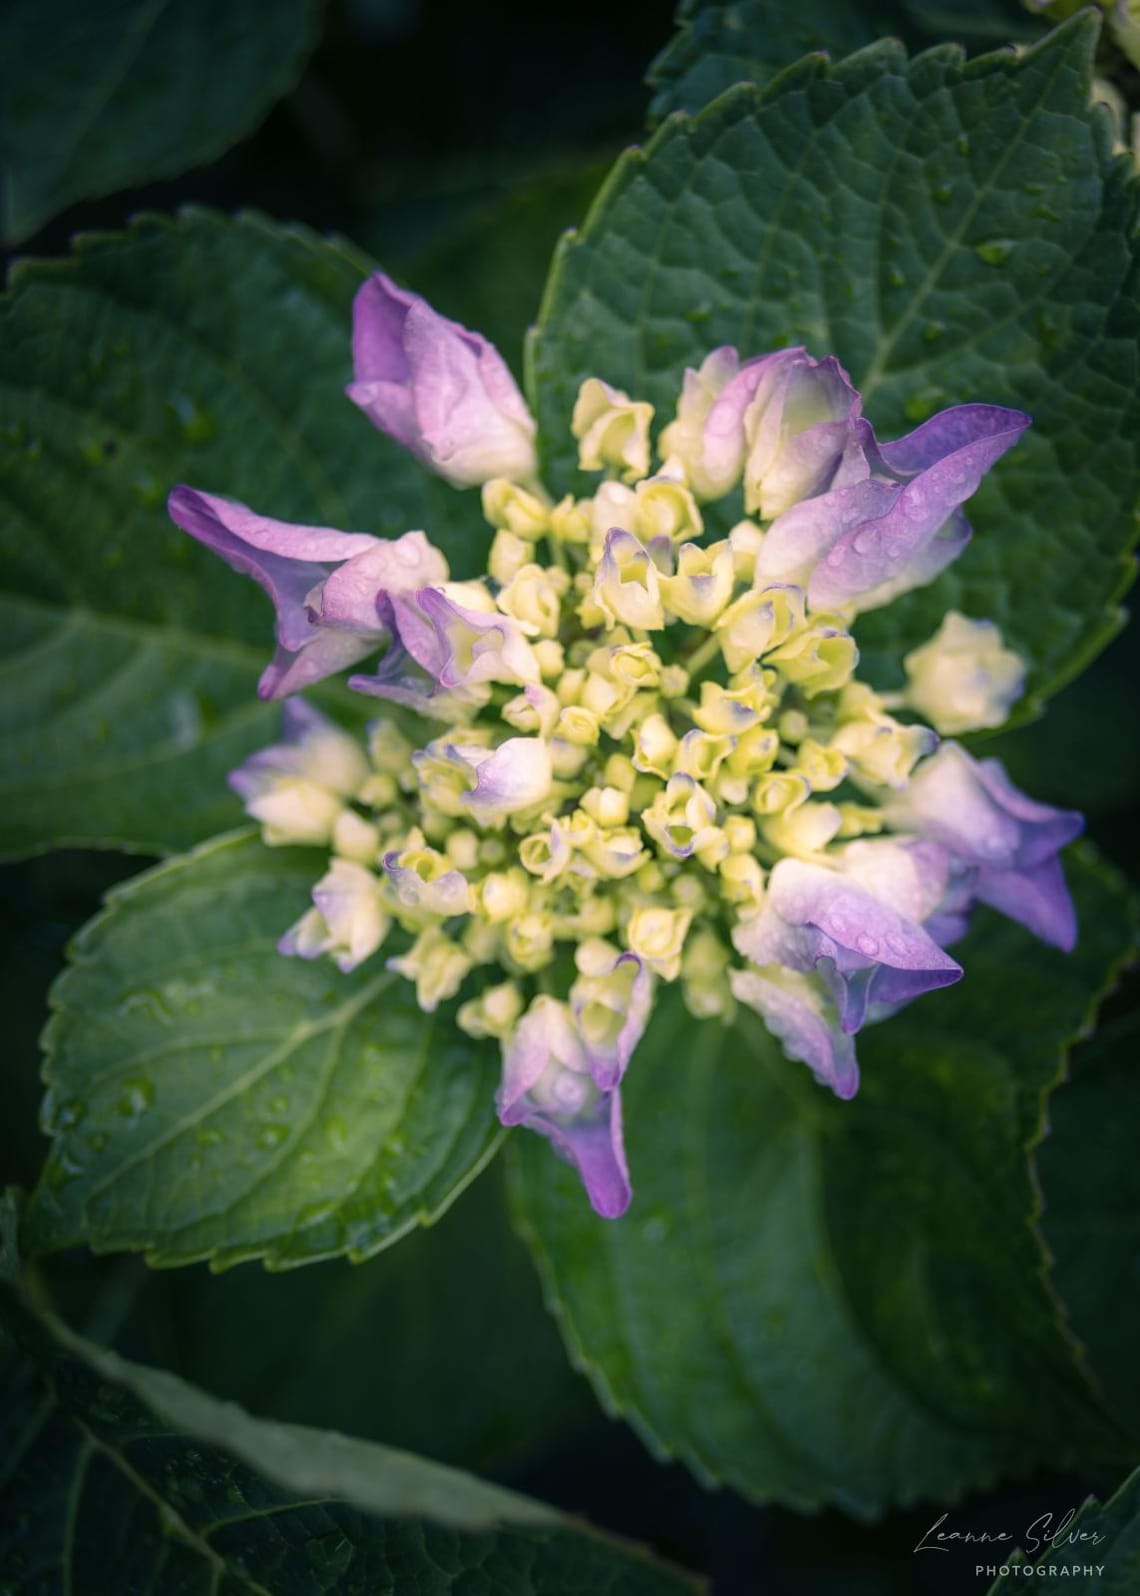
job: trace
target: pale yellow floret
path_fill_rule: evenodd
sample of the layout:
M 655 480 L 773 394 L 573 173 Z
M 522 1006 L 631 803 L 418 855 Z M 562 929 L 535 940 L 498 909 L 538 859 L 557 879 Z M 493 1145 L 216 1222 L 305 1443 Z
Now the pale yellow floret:
M 504 529 L 500 529 L 493 538 L 488 559 L 488 571 L 493 580 L 502 585 L 510 583 L 514 576 L 532 560 L 534 551 L 531 543 Z
M 436 925 L 422 931 L 406 954 L 389 960 L 389 967 L 415 983 L 418 1006 L 425 1012 L 433 1012 L 439 1005 L 454 996 L 472 967 L 472 959 Z
M 365 866 L 376 864 L 380 845 L 380 833 L 378 827 L 349 808 L 341 811 L 333 825 L 331 837 L 331 849 L 335 855 Z
M 764 533 L 756 523 L 748 520 L 742 520 L 734 525 L 729 534 L 729 542 L 733 556 L 735 573 L 737 580 L 752 585 L 754 578 L 756 559 L 764 539 Z
M 505 950 L 509 959 L 520 971 L 533 973 L 547 965 L 553 956 L 554 938 L 554 917 L 547 906 L 532 909 L 507 923 L 503 931 Z
M 609 756 L 602 771 L 605 784 L 619 789 L 628 797 L 634 787 L 638 774 L 632 761 L 626 754 L 616 753 Z
M 637 483 L 635 490 L 636 531 L 642 538 L 667 537 L 678 542 L 684 539 L 701 537 L 703 521 L 692 492 L 679 480 L 664 473 Z
M 544 682 L 555 680 L 560 677 L 565 667 L 565 650 L 561 643 L 553 639 L 539 639 L 532 645 L 535 658 L 538 664 L 541 676 Z
M 802 804 L 789 806 L 780 812 L 762 820 L 760 829 L 766 842 L 782 854 L 804 857 L 810 857 L 822 851 L 838 835 L 842 822 L 840 811 L 834 804 L 809 800 Z
M 802 590 L 793 586 L 770 585 L 751 589 L 724 610 L 716 623 L 716 632 L 728 670 L 736 673 L 786 642 L 793 632 L 803 627 L 804 601 Z
M 764 871 L 753 853 L 733 852 L 720 862 L 718 869 L 721 885 L 721 895 L 729 904 L 759 907 L 764 895 Z
M 841 826 L 837 835 L 840 840 L 881 832 L 885 823 L 882 813 L 872 806 L 845 801 L 837 806 L 841 815 Z
M 678 746 L 678 739 L 664 716 L 659 713 L 653 713 L 640 723 L 635 733 L 632 762 L 636 770 L 644 774 L 652 774 L 664 779 L 673 773 L 674 761 Z
M 477 899 L 480 912 L 492 923 L 504 923 L 522 914 L 528 906 L 530 897 L 530 884 L 524 871 L 516 866 L 504 871 L 492 871 L 484 876 L 477 889 Z
M 734 583 L 733 557 L 728 543 L 724 541 L 706 546 L 685 542 L 678 551 L 676 574 L 659 576 L 659 588 L 666 611 L 675 618 L 690 624 L 708 627 L 720 616 L 731 599 Z
M 668 700 L 681 698 L 688 690 L 690 679 L 690 672 L 680 663 L 670 663 L 662 667 L 660 679 L 660 691 L 663 697 Z
M 647 476 L 649 469 L 649 430 L 653 415 L 653 406 L 647 403 L 634 401 L 625 393 L 596 378 L 589 378 L 581 386 L 572 416 L 571 429 L 579 444 L 579 465 L 584 471 L 614 469 L 631 482 Z
M 931 739 L 925 727 L 905 726 L 884 714 L 876 714 L 842 724 L 833 736 L 832 747 L 841 753 L 860 776 L 874 783 L 896 789 L 905 787 L 918 760 L 930 750 Z
M 524 1009 L 524 1001 L 518 984 L 512 980 L 486 988 L 478 997 L 461 1005 L 456 1016 L 456 1023 L 467 1034 L 476 1038 L 492 1037 L 502 1039 L 511 1034 Z
M 956 611 L 948 611 L 937 633 L 925 644 L 903 658 L 908 680 L 905 701 L 939 732 L 950 737 L 977 729 L 998 727 L 1006 721 L 1011 706 L 1023 693 L 1027 666 L 1017 653 L 1003 646 L 1001 631 L 993 622 L 971 620 Z
M 649 856 L 641 832 L 635 827 L 599 828 L 596 836 L 582 851 L 586 859 L 603 879 L 621 880 L 635 873 Z
M 571 744 L 583 747 L 591 747 L 597 744 L 601 730 L 599 717 L 596 712 L 580 704 L 573 704 L 565 707 L 561 712 L 554 730 L 554 737 L 563 739 Z
M 806 778 L 814 792 L 824 792 L 833 790 L 841 784 L 847 774 L 848 762 L 840 748 L 834 745 L 824 745 L 807 736 L 799 745 L 794 768 Z
M 640 957 L 651 971 L 668 981 L 675 980 L 680 972 L 682 950 L 692 918 L 690 909 L 673 909 L 656 906 L 640 906 L 634 910 L 625 928 L 626 946 Z
M 858 651 L 854 640 L 833 615 L 816 616 L 811 623 L 796 630 L 783 644 L 768 655 L 768 663 L 776 666 L 785 679 L 795 684 L 810 698 L 825 692 L 832 692 L 849 683 L 858 660 Z
M 358 794 L 360 802 L 378 810 L 385 809 L 396 802 L 400 795 L 400 788 L 394 776 L 385 772 L 379 772 L 368 776 Z
M 548 530 L 551 506 L 544 496 L 524 488 L 504 478 L 497 478 L 484 483 L 482 490 L 482 504 L 484 516 L 492 527 L 506 530 L 519 538 L 534 542 Z
M 731 853 L 750 854 L 755 850 L 757 833 L 755 823 L 749 816 L 734 814 L 725 819 L 723 827 Z
M 629 794 L 618 787 L 611 786 L 599 787 L 595 786 L 587 790 L 580 800 L 582 810 L 601 827 L 616 827 L 625 825 L 629 817 Z
M 559 542 L 572 545 L 582 545 L 589 542 L 593 528 L 592 505 L 590 500 L 579 501 L 568 495 L 559 502 L 549 513 L 549 529 L 551 536 Z
M 470 830 L 461 829 L 450 832 L 445 843 L 445 849 L 449 862 L 457 869 L 465 873 L 470 873 L 478 867 L 480 852 L 480 842 L 478 836 Z
M 277 779 L 272 788 L 247 802 L 246 811 L 262 824 L 262 840 L 269 846 L 298 845 L 318 846 L 329 842 L 344 807 L 343 799 L 320 783 L 305 777 L 284 776 Z
M 765 774 L 756 782 L 751 795 L 752 808 L 758 816 L 766 818 L 780 814 L 800 806 L 810 798 L 811 786 L 802 772 L 784 771 Z
M 738 738 L 727 735 L 715 735 L 695 728 L 685 734 L 677 746 L 674 763 L 674 771 L 692 776 L 700 782 L 706 782 L 715 776 L 724 762 L 736 748 Z
M 500 592 L 497 601 L 500 609 L 519 623 L 521 629 L 531 637 L 555 638 L 558 631 L 561 613 L 561 601 L 569 586 L 570 579 L 567 573 L 556 568 L 546 569 L 536 564 L 525 564 L 517 570 Z

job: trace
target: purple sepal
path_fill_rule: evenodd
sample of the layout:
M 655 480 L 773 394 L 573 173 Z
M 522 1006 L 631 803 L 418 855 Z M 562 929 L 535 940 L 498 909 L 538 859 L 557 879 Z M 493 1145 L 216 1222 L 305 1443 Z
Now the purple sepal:
M 376 650 L 389 634 L 376 604 L 384 590 L 399 591 L 410 583 L 447 579 L 447 563 L 419 531 L 389 542 L 364 534 L 274 521 L 237 502 L 179 485 L 169 496 L 169 514 L 178 526 L 223 558 L 232 568 L 253 577 L 275 603 L 277 650 L 259 682 L 259 697 L 282 698 L 349 667 Z
M 422 297 L 398 288 L 384 273 L 376 272 L 359 289 L 353 307 L 354 379 L 346 393 L 378 427 L 456 487 L 467 487 L 498 477 L 524 482 L 535 475 L 534 420 L 503 359 L 485 338 L 438 314 Z
M 854 604 L 861 609 L 874 607 L 913 587 L 927 583 L 964 550 L 971 531 L 959 508 L 976 490 L 986 471 L 1018 440 L 1030 421 L 1023 412 L 973 403 L 945 410 L 896 443 L 879 445 L 866 421 L 853 422 L 866 472 L 864 481 L 853 467 L 845 485 L 838 474 L 831 490 L 797 504 L 773 522 L 758 560 L 757 571 L 768 579 L 807 579 L 809 605 L 818 610 Z
M 627 1210 L 632 1194 L 623 1141 L 620 1090 L 599 1090 L 586 1051 L 566 1006 L 549 998 L 536 998 L 503 1048 L 503 1076 L 496 1103 L 501 1123 L 508 1126 L 522 1125 L 546 1137 L 557 1152 L 578 1171 L 593 1209 L 604 1218 L 617 1218 Z
M 652 979 L 639 956 L 627 950 L 616 957 L 610 973 L 633 968 L 634 974 L 628 994 L 624 1020 L 612 1045 L 605 1047 L 592 1044 L 582 1029 L 582 1016 L 587 1000 L 584 986 L 579 982 L 571 994 L 571 1011 L 581 1036 L 590 1071 L 600 1090 L 609 1091 L 619 1086 L 648 1021 L 652 998 Z
M 890 799 L 885 810 L 891 825 L 937 841 L 951 853 L 961 874 L 957 908 L 940 911 L 961 917 L 963 895 L 987 904 L 1025 926 L 1045 942 L 1068 952 L 1075 944 L 1077 931 L 1075 913 L 1057 854 L 1084 830 L 1083 816 L 1034 801 L 1014 786 L 997 758 L 977 761 L 956 742 L 946 742 L 916 769 L 908 788 Z
M 734 971 L 731 979 L 733 995 L 759 1012 L 768 1030 L 779 1040 L 788 1056 L 808 1065 L 820 1083 L 829 1087 L 841 1100 L 855 1097 L 859 1084 L 858 1064 L 851 1034 L 843 1030 L 825 997 L 812 991 L 810 976 L 752 969 Z
M 772 868 L 765 905 L 755 917 L 739 924 L 732 935 L 736 947 L 758 966 L 778 964 L 803 973 L 818 971 L 832 992 L 843 1030 L 854 1034 L 865 1022 L 872 1005 L 896 1003 L 955 982 L 963 971 L 918 922 L 906 916 L 863 885 L 836 870 L 785 857 Z

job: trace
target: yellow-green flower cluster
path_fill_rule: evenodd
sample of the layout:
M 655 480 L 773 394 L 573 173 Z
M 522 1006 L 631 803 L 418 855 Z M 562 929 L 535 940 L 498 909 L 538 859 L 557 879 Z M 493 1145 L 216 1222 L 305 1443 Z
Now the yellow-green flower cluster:
M 653 406 L 593 377 L 582 384 L 570 422 L 585 490 L 556 498 L 539 482 L 534 420 L 495 350 L 376 273 L 356 299 L 353 399 L 374 421 L 458 487 L 478 486 L 492 537 L 485 576 L 453 581 L 445 556 L 418 530 L 394 540 L 274 522 L 235 502 L 181 487 L 170 498 L 176 523 L 271 592 L 277 609 L 278 652 L 261 679 L 261 695 L 287 698 L 284 742 L 252 757 L 231 779 L 270 842 L 328 846 L 331 861 L 281 950 L 352 969 L 381 950 L 427 1012 L 458 996 L 457 1024 L 503 1045 L 500 1119 L 536 1128 L 575 1164 L 599 1213 L 620 1214 L 631 1194 L 622 1141 L 620 1084 L 660 983 L 676 983 L 693 1016 L 728 1022 L 741 1002 L 841 1097 L 859 1084 L 852 1038 L 861 1026 L 962 974 L 946 951 L 978 897 L 997 903 L 1061 946 L 1072 940 L 1071 911 L 1051 860 L 1075 819 L 1035 805 L 951 743 L 931 760 L 938 734 L 1000 723 L 1023 688 L 1024 670 L 992 624 L 955 615 L 905 661 L 906 685 L 886 695 L 857 679 L 856 615 L 930 579 L 962 551 L 970 535 L 960 507 L 1029 422 L 1021 413 L 979 404 L 947 410 L 898 442 L 880 445 L 839 362 L 790 348 L 744 361 L 726 347 L 686 374 L 674 416 L 655 439 Z M 366 747 L 290 694 L 354 665 L 349 687 L 395 706 L 371 725 Z

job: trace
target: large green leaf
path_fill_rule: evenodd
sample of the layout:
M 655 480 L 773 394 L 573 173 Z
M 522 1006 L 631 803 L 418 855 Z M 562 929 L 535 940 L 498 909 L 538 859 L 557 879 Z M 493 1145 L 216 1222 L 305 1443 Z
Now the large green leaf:
M 1071 957 L 1035 948 L 1026 932 L 983 911 L 962 952 L 965 979 L 860 1036 L 864 1086 L 853 1103 L 841 1103 L 814 1085 L 803 1065 L 788 1063 L 760 1025 L 692 1025 L 665 1002 L 634 1059 L 624 1095 L 635 1203 L 627 1219 L 612 1225 L 593 1217 L 575 1182 L 537 1138 L 514 1137 L 510 1150 L 517 1211 L 574 1361 L 589 1375 L 607 1409 L 625 1415 L 654 1450 L 681 1457 L 702 1478 L 726 1481 L 751 1496 L 807 1505 L 830 1501 L 862 1515 L 925 1497 L 945 1499 L 1046 1458 L 1059 1466 L 1080 1456 L 1118 1456 L 1123 1440 L 1085 1385 L 1043 1280 L 1044 1256 L 1030 1225 L 1037 1200 L 1024 1150 L 1040 1133 L 1043 1092 L 1058 1076 L 1063 1046 L 1085 1023 L 1128 937 L 1126 899 L 1120 884 L 1083 854 L 1069 863 L 1083 931 Z
M 9 0 L 0 14 L 0 57 L 10 64 L 0 156 L 0 238 L 9 243 L 24 240 L 66 205 L 172 175 L 215 158 L 257 126 L 273 102 L 293 86 L 316 40 L 320 8 L 316 0 L 247 0 L 237 7 L 224 0 L 54 0 L 48 13 L 40 0 Z
M 1029 1553 L 1001 1559 L 1005 1564 L 1032 1564 L 1035 1571 L 1031 1577 L 1024 1569 L 999 1576 L 988 1596 L 1008 1596 L 1031 1580 L 1033 1589 L 1047 1596 L 1060 1596 L 1076 1588 L 1091 1596 L 1131 1596 L 1140 1586 L 1140 1469 L 1128 1477 L 1110 1501 L 1103 1505 L 1090 1498 L 1065 1528 L 1057 1546 L 1046 1544 Z
M 415 1007 L 413 988 L 376 961 L 347 978 L 329 961 L 286 960 L 275 949 L 276 939 L 303 909 L 324 860 L 303 850 L 270 850 L 240 833 L 203 846 L 114 890 L 106 910 L 76 939 L 73 964 L 52 989 L 55 1014 L 46 1034 L 48 1093 L 44 1113 L 55 1142 L 29 1219 L 33 1246 L 44 1249 L 81 1241 L 97 1250 L 144 1249 L 152 1261 L 173 1264 L 208 1257 L 217 1267 L 258 1256 L 279 1267 L 343 1253 L 361 1259 L 440 1213 L 492 1155 L 498 1139 L 493 1112 L 494 1050 L 458 1033 L 449 1011 L 427 1017 Z
M 865 47 L 883 35 L 898 33 L 905 20 L 899 0 L 880 0 L 871 4 L 852 5 L 844 0 L 707 0 L 683 0 L 677 16 L 678 32 L 651 65 L 646 81 L 656 91 L 649 112 L 654 124 L 676 109 L 695 113 L 728 88 L 745 81 L 761 84 L 810 52 L 826 51 L 838 57 Z
M 163 1372 L 133 1364 L 76 1336 L 32 1299 L 13 1272 L 10 1255 L 0 1276 L 0 1320 L 16 1345 L 0 1366 L 0 1392 L 4 1394 L 0 1465 L 0 1587 L 15 1596 L 59 1589 L 120 1595 L 145 1590 L 213 1596 L 403 1596 L 491 1591 L 536 1596 L 682 1596 L 695 1582 L 618 1542 L 596 1536 L 549 1508 L 412 1455 L 322 1431 L 259 1421 Z
M 595 373 L 656 404 L 662 421 L 673 413 L 681 367 L 726 342 L 750 354 L 795 341 L 839 356 L 864 394 L 867 412 L 885 437 L 901 433 L 945 404 L 978 399 L 1024 407 L 1036 424 L 972 501 L 975 543 L 935 585 L 864 618 L 859 638 L 877 675 L 899 674 L 900 652 L 932 633 L 948 605 L 997 620 L 1032 664 L 1031 689 L 1039 695 L 1057 687 L 1101 647 L 1117 623 L 1116 601 L 1126 583 L 1140 481 L 1140 368 L 1135 227 L 1137 185 L 1128 162 L 1111 155 L 1108 125 L 1088 104 L 1095 25 L 1080 17 L 1032 50 L 965 60 L 947 46 L 911 60 L 887 41 L 834 66 L 814 57 L 761 90 L 732 89 L 695 118 L 671 118 L 646 149 L 621 159 L 579 234 L 565 240 L 555 261 L 528 364 L 555 487 L 572 482 L 574 454 L 568 423 L 579 382 Z
M 496 1160 L 440 1221 L 359 1266 L 337 1259 L 280 1274 L 245 1267 L 215 1274 L 200 1268 L 146 1272 L 119 1347 L 256 1411 L 285 1421 L 344 1429 L 481 1472 L 515 1473 L 537 1451 L 601 1420 L 586 1384 L 569 1368 L 558 1334 L 546 1313 L 527 1251 L 508 1228 L 500 1161 Z
M 834 57 L 845 56 L 888 34 L 911 42 L 926 35 L 929 43 L 941 38 L 977 47 L 1029 41 L 1041 35 L 1043 25 L 1015 0 L 880 0 L 854 6 L 847 0 L 682 0 L 677 19 L 679 31 L 651 65 L 647 81 L 656 91 L 649 113 L 654 124 L 674 110 L 698 111 L 723 91 L 745 80 L 761 85 L 809 52 L 825 51 Z
M 233 222 L 195 211 L 175 222 L 144 217 L 126 235 L 82 239 L 68 261 L 18 265 L 0 319 L 0 854 L 71 844 L 166 852 L 192 845 L 240 818 L 225 785 L 225 771 L 277 732 L 278 710 L 255 701 L 256 679 L 272 648 L 272 608 L 257 588 L 173 527 L 165 516 L 165 492 L 179 480 L 252 503 L 269 515 L 391 535 L 420 526 L 447 547 L 460 571 L 475 569 L 486 536 L 476 497 L 450 490 L 372 428 L 347 400 L 351 299 L 369 263 L 340 245 L 248 216 Z
M 1137 1365 L 1140 1325 L 1140 1162 L 1137 1158 L 1137 1128 L 1140 1124 L 1139 1013 L 1113 1024 L 1074 1056 L 1071 1079 L 1050 1100 L 1051 1133 L 1038 1152 L 1038 1168 L 1045 1208 L 1042 1223 L 1043 1237 L 1054 1258 L 1053 1278 L 1072 1327 L 1088 1349 L 1092 1371 L 1102 1385 L 1110 1405 L 1140 1439 L 1140 1370 Z

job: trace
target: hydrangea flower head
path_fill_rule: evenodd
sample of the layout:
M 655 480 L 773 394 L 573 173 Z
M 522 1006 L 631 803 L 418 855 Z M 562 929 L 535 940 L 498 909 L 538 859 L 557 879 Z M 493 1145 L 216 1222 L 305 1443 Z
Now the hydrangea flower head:
M 326 845 L 331 856 L 305 916 L 281 938 L 285 955 L 334 958 L 346 971 L 375 956 L 411 983 L 423 1010 L 460 998 L 455 1022 L 502 1045 L 501 1122 L 534 1129 L 575 1166 L 598 1213 L 616 1218 L 632 1197 L 622 1132 L 621 1087 L 662 986 L 675 983 L 697 1019 L 730 1023 L 741 1004 L 757 1012 L 786 1053 L 842 1099 L 858 1090 L 857 1033 L 964 973 L 951 952 L 979 901 L 1015 918 L 1053 946 L 1071 948 L 1077 930 L 1057 853 L 1081 830 L 1081 817 L 1036 803 L 1016 790 L 999 764 L 938 737 L 1001 724 L 1024 687 L 1024 667 L 989 620 L 950 614 L 932 640 L 906 657 L 907 689 L 884 695 L 859 679 L 858 614 L 934 578 L 968 543 L 964 504 L 1030 422 L 1023 413 L 981 403 L 953 407 L 896 442 L 880 442 L 843 367 L 794 348 L 755 355 L 721 347 L 685 375 L 674 413 L 654 443 L 654 408 L 598 376 L 584 382 L 569 421 L 591 491 L 554 501 L 538 478 L 534 421 L 503 360 L 491 346 L 377 273 L 356 298 L 351 398 L 384 431 L 458 488 L 481 488 L 481 512 L 495 531 L 487 572 L 454 575 L 423 529 L 393 539 L 275 522 L 229 500 L 180 486 L 170 497 L 173 520 L 267 590 L 277 609 L 277 650 L 260 692 L 281 697 L 348 669 L 351 689 L 397 707 L 373 723 L 365 747 L 290 697 L 283 743 L 253 756 L 231 779 L 271 844 Z

